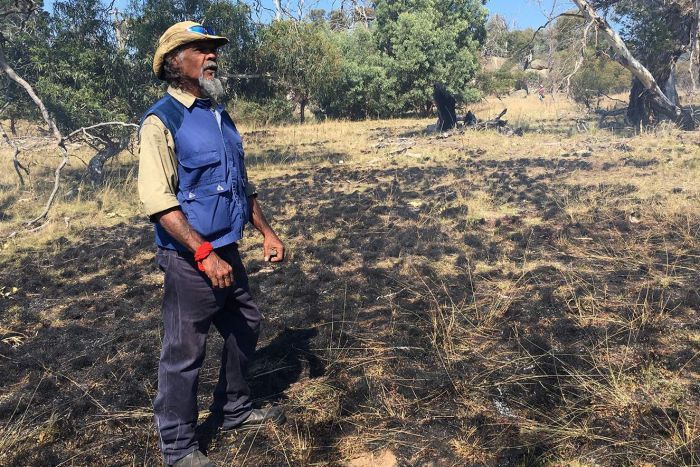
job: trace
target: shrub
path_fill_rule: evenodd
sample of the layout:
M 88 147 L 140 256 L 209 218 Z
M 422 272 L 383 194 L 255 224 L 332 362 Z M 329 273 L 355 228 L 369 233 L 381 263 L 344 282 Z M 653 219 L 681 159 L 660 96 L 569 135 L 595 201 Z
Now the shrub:
M 289 122 L 293 120 L 293 113 L 295 104 L 283 98 L 272 98 L 259 102 L 254 102 L 246 100 L 238 100 L 235 104 L 235 121 L 240 122 L 252 123 L 264 125 Z
M 573 99 L 589 108 L 599 105 L 598 102 L 602 96 L 628 91 L 630 87 L 631 77 L 631 73 L 617 63 L 605 57 L 592 57 L 585 60 L 580 70 L 572 79 L 570 91 Z

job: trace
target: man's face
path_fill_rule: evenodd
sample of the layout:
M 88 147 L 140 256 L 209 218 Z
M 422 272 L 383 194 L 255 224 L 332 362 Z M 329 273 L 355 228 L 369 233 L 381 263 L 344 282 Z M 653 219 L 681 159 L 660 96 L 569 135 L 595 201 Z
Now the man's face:
M 177 54 L 176 58 L 181 75 L 192 84 L 196 83 L 196 88 L 198 92 L 194 91 L 198 96 L 212 99 L 215 103 L 220 102 L 226 93 L 222 81 L 217 78 L 216 74 L 218 67 L 216 62 L 217 58 L 217 54 L 216 47 L 210 42 L 195 42 L 185 47 Z
M 195 42 L 183 48 L 179 57 L 179 64 L 180 72 L 189 80 L 196 82 L 201 78 L 210 80 L 216 77 L 217 66 L 216 62 L 217 58 L 217 53 L 216 48 L 211 42 Z

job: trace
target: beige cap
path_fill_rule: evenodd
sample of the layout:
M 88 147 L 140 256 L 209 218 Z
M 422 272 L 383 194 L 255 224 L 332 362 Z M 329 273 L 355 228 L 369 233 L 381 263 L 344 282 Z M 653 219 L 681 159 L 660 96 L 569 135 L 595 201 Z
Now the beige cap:
M 165 55 L 182 45 L 194 42 L 205 41 L 210 41 L 215 43 L 217 47 L 227 44 L 229 41 L 227 38 L 210 34 L 211 30 L 198 23 L 190 21 L 184 21 L 175 24 L 166 30 L 159 39 L 158 46 L 154 55 L 153 64 L 153 70 L 159 79 L 163 80 L 163 64 Z

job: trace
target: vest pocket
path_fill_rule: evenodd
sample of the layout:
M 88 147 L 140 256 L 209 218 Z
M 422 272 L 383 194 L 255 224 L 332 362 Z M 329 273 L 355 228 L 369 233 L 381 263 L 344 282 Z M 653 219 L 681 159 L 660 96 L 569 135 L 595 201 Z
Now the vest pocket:
M 179 162 L 181 169 L 179 176 L 179 184 L 183 188 L 195 187 L 203 183 L 218 182 L 223 181 L 225 173 L 218 150 L 214 149 L 213 150 L 196 152 L 179 155 Z
M 231 217 L 230 213 L 231 195 L 231 191 L 223 183 L 203 186 L 181 191 L 181 206 L 188 221 L 199 234 L 205 237 L 210 237 L 231 228 Z

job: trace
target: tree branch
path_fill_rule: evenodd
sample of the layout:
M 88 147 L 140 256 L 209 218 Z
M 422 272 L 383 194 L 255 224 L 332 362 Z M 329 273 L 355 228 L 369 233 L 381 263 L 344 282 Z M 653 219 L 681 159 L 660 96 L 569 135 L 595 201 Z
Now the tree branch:
M 92 135 L 88 135 L 87 131 L 93 129 L 108 126 L 120 126 L 125 127 L 138 128 L 137 124 L 123 122 L 117 121 L 112 121 L 108 122 L 104 122 L 85 127 L 80 128 L 72 132 L 65 137 L 64 140 L 67 141 L 76 135 L 82 133 L 82 134 L 91 136 L 97 138 Z
M 572 72 L 565 77 L 566 83 L 566 94 L 570 94 L 571 82 L 572 77 L 578 72 L 583 63 L 585 59 L 585 54 L 589 30 L 595 24 L 591 21 L 585 27 L 582 39 L 580 54 L 578 58 L 574 68 Z
M 542 25 L 537 28 L 534 32 L 532 37 L 528 43 L 524 46 L 517 50 L 514 54 L 516 55 L 532 47 L 536 38 L 541 31 L 545 29 L 552 23 L 561 17 L 573 17 L 582 19 L 586 19 L 583 15 L 579 14 L 565 12 L 557 15 L 549 19 Z

